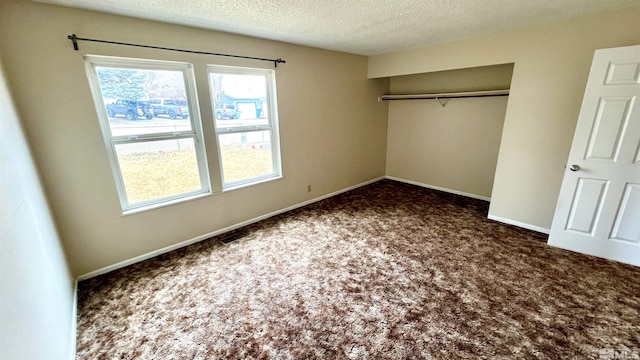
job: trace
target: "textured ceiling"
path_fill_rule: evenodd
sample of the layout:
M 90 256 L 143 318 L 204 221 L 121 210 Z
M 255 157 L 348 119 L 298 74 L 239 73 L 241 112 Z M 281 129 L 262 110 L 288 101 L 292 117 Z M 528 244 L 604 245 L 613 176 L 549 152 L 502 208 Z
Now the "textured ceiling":
M 62 5 L 235 33 L 363 55 L 372 55 L 500 32 L 505 30 L 561 20 L 611 9 L 640 5 L 640 0 L 225 0 L 35 0 L 42 2 Z

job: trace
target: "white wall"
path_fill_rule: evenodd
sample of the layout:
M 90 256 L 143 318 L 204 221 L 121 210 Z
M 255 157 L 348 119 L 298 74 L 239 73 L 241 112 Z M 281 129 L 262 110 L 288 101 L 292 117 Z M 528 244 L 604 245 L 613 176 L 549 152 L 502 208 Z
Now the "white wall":
M 634 7 L 555 23 L 515 30 L 498 34 L 370 57 L 368 74 L 370 78 L 387 77 L 507 63 L 515 63 L 496 171 L 490 211 L 490 215 L 507 219 L 536 228 L 550 227 L 586 83 L 593 54 L 596 49 L 640 44 L 640 7 Z
M 0 68 L 0 187 L 0 358 L 5 359 L 35 360 L 48 359 L 70 359 L 74 353 L 72 340 L 75 336 L 75 326 L 71 324 L 74 311 L 74 281 L 69 271 L 62 248 L 43 193 L 37 173 L 7 87 L 6 80 Z
M 23 122 L 74 274 L 79 275 L 185 241 L 382 176 L 385 168 L 387 103 L 377 103 L 377 96 L 388 91 L 389 80 L 367 80 L 367 57 L 359 56 L 199 29 L 20 0 L 5 0 L 0 3 L 0 33 L 7 34 L 0 39 L 0 49 L 18 110 L 23 116 Z M 278 65 L 276 77 L 282 157 L 283 179 L 123 217 L 85 71 L 82 54 L 105 55 L 191 62 L 194 67 L 210 171 L 217 168 L 215 138 L 206 69 L 208 63 L 273 68 L 273 64 L 260 62 L 84 42 L 80 42 L 80 51 L 75 52 L 66 36 L 73 33 L 85 37 L 234 54 L 286 59 L 286 64 Z M 220 181 L 212 176 L 213 186 Z M 307 193 L 307 185 L 312 185 L 312 191 Z

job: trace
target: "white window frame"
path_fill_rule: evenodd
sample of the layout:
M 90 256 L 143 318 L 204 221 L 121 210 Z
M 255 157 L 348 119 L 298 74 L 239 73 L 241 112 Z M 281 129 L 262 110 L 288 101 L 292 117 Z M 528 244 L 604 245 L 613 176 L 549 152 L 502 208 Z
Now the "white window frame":
M 217 152 L 219 163 L 222 186 L 222 191 L 231 190 L 275 179 L 282 178 L 281 157 L 280 148 L 278 118 L 276 88 L 275 75 L 275 71 L 271 69 L 230 66 L 209 64 L 207 67 L 207 77 L 209 84 L 214 116 L 216 140 L 217 144 Z M 211 73 L 220 74 L 245 75 L 255 75 L 264 76 L 266 81 L 266 99 L 268 114 L 268 123 L 263 125 L 242 126 L 234 127 L 218 127 L 219 120 L 215 117 L 216 100 L 214 95 L 215 91 L 211 79 Z M 270 174 L 251 178 L 233 182 L 225 183 L 224 169 L 220 144 L 220 135 L 264 131 L 266 130 L 270 131 L 271 148 L 272 156 L 272 166 L 273 172 Z
M 128 214 L 190 200 L 212 194 L 204 141 L 193 68 L 192 63 L 116 57 L 89 55 L 84 55 L 85 67 L 103 135 L 118 193 L 123 213 Z M 191 130 L 170 132 L 120 136 L 112 135 L 108 117 L 95 67 L 116 67 L 130 69 L 179 71 L 183 73 L 190 116 Z M 134 143 L 142 143 L 166 140 L 178 140 L 181 139 L 193 139 L 198 167 L 201 189 L 190 192 L 133 203 L 129 203 L 116 151 L 116 145 Z

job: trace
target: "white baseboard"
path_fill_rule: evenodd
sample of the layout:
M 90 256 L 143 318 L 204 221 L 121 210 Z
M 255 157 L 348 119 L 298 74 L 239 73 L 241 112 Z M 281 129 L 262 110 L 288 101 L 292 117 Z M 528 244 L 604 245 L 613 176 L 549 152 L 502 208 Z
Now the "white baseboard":
M 345 192 L 376 182 L 386 177 L 382 176 L 368 181 L 333 192 L 328 194 L 299 203 L 286 208 L 274 211 L 227 227 L 204 234 L 191 239 L 156 250 L 152 251 L 148 253 L 101 268 L 82 275 L 78 276 L 78 281 L 84 280 L 98 276 L 160 255 L 213 237 L 257 222 L 280 214 L 289 211 L 320 201 Z
M 409 180 L 395 177 L 391 176 L 385 176 L 386 179 L 397 181 L 418 186 L 426 188 L 440 191 L 454 194 L 472 198 L 486 201 L 490 201 L 490 197 L 487 197 L 475 194 L 445 188 L 431 185 Z
M 74 281 L 73 298 L 72 303 L 73 309 L 72 307 L 71 340 L 70 350 L 71 356 L 71 360 L 76 360 L 77 332 L 77 322 L 78 300 L 78 281 L 77 277 Z
M 546 234 L 548 235 L 550 233 L 550 229 L 545 228 L 517 221 L 496 216 L 489 214 L 488 219 L 519 227 L 530 230 Z

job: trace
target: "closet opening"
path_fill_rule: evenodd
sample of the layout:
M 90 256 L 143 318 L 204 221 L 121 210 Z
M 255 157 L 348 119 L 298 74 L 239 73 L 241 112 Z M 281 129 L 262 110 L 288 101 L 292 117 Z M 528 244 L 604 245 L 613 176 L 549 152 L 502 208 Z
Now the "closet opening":
M 506 112 L 514 64 L 504 64 L 391 77 L 388 97 L 401 99 L 389 101 L 387 144 L 386 173 L 388 178 L 439 190 L 490 201 Z M 478 95 L 482 96 L 456 96 L 454 95 Z

